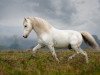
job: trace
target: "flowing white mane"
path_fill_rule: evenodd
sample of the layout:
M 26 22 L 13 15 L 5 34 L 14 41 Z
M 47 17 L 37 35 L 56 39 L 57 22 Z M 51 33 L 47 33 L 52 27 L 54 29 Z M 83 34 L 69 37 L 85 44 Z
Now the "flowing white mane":
M 36 17 L 29 17 L 29 19 L 34 20 L 32 21 L 37 22 L 37 24 L 39 24 L 43 26 L 44 26 L 48 27 L 46 26 L 51 27 L 53 26 L 44 19 Z
M 52 24 L 51 26 L 50 24 L 51 23 L 49 23 L 45 20 L 41 18 L 35 17 L 29 17 L 29 18 L 31 21 L 32 25 L 37 33 L 41 34 L 42 33 L 49 32 L 51 28 L 53 28 Z

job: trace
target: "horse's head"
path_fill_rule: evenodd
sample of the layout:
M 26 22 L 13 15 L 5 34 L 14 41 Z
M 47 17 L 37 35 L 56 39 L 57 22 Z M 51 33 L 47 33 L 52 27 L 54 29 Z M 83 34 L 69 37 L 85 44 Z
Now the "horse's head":
M 24 32 L 23 37 L 26 38 L 27 38 L 29 34 L 32 30 L 33 28 L 34 30 L 35 31 L 37 35 L 41 35 L 41 34 L 49 32 L 49 31 L 52 27 L 50 24 L 41 18 L 35 17 L 27 17 L 29 18 L 24 18 L 23 24 L 24 28 Z
M 24 28 L 24 30 L 23 37 L 26 38 L 27 38 L 29 34 L 32 30 L 32 27 L 31 22 L 29 18 L 24 18 L 23 24 Z

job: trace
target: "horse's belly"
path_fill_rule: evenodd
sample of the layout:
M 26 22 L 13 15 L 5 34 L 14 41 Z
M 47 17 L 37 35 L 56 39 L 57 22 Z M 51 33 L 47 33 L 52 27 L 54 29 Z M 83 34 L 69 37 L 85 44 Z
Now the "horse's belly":
M 54 42 L 54 47 L 61 48 L 67 47 L 69 45 L 66 39 L 59 39 L 61 40 L 55 39 Z
M 67 48 L 68 46 L 68 44 L 64 44 L 58 43 L 60 44 L 54 44 L 54 47 L 59 48 Z

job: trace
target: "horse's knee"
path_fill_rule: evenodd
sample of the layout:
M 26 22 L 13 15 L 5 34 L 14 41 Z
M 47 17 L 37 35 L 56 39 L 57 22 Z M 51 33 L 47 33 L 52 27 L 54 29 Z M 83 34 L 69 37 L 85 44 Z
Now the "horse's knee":
M 53 54 L 51 55 L 56 56 L 56 53 L 54 52 L 51 53 Z

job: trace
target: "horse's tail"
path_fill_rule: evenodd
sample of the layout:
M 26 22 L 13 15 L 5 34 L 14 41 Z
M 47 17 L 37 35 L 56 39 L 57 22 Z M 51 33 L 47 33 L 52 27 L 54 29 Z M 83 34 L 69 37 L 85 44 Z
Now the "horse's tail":
M 81 33 L 81 34 L 86 44 L 88 44 L 93 48 L 98 49 L 99 47 L 99 46 L 93 37 L 89 32 L 84 31 L 82 32 Z

